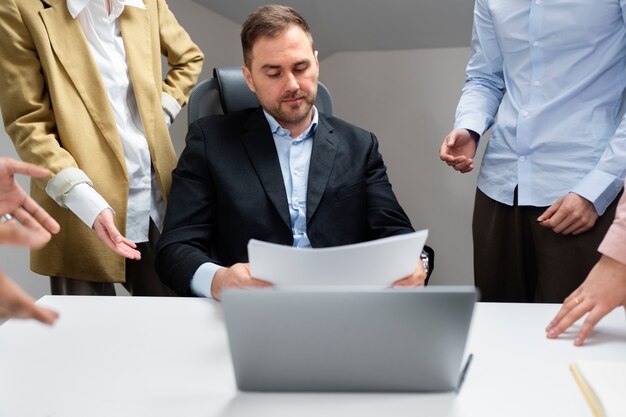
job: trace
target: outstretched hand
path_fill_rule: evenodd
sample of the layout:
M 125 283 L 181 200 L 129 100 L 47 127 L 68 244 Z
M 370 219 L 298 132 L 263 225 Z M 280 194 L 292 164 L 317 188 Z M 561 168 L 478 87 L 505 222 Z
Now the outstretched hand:
M 51 239 L 51 235 L 59 232 L 60 226 L 44 209 L 29 196 L 15 180 L 15 174 L 22 174 L 34 177 L 43 177 L 50 175 L 49 171 L 31 164 L 0 156 L 0 215 L 5 215 L 5 220 L 0 225 L 0 244 L 12 244 L 37 249 L 42 247 Z
M 135 260 L 141 260 L 141 253 L 136 248 L 136 244 L 123 236 L 116 227 L 113 220 L 113 213 L 111 209 L 107 208 L 102 211 L 95 219 L 93 227 L 98 238 L 106 244 L 112 251 L 125 258 Z
M 31 164 L 6 157 L 0 157 L 0 218 L 0 244 L 12 244 L 37 249 L 43 246 L 51 239 L 51 234 L 59 233 L 60 225 L 22 189 L 15 179 L 15 174 L 22 174 L 34 177 L 43 177 L 50 175 L 49 171 Z M 0 270 L 0 318 L 32 318 L 51 325 L 59 316 L 56 312 L 37 306 L 32 298 L 25 293 L 10 279 Z
M 43 323 L 50 325 L 54 323 L 58 317 L 58 313 L 48 309 L 37 306 L 32 298 L 25 293 L 11 280 L 0 270 L 0 318 L 30 318 L 35 319 Z

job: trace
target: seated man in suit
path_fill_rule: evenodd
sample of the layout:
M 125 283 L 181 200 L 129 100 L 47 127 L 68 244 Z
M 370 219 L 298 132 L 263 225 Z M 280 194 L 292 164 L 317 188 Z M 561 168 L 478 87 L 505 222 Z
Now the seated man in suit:
M 157 270 L 162 280 L 180 295 L 194 295 L 219 298 L 221 290 L 228 287 L 265 286 L 272 284 L 251 278 L 247 262 L 247 244 L 250 238 L 297 247 L 325 247 L 349 244 L 412 232 L 413 228 L 393 193 L 375 136 L 342 120 L 320 114 L 314 106 L 317 90 L 319 63 L 307 23 L 295 10 L 284 6 L 264 6 L 247 17 L 241 32 L 244 60 L 243 73 L 249 87 L 256 95 L 262 107 L 200 119 L 191 126 L 187 136 L 186 147 L 173 174 L 173 182 L 162 235 L 158 245 Z M 392 284 L 398 286 L 420 286 L 425 282 L 427 263 L 418 262 L 414 274 Z

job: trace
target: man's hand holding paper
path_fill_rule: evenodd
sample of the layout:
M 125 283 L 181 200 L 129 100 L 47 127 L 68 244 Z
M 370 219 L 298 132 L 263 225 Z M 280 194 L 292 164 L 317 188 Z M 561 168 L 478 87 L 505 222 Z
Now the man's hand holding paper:
M 308 248 L 304 249 L 251 240 L 248 246 L 249 263 L 238 263 L 228 268 L 221 268 L 216 273 L 211 287 L 212 297 L 219 299 L 221 291 L 226 288 L 270 287 L 274 285 L 289 286 L 349 286 L 412 287 L 423 286 L 427 275 L 419 256 L 428 235 L 428 230 L 416 232 L 357 244 L 317 249 Z
M 266 281 L 256 279 L 251 277 L 249 263 L 238 263 L 229 268 L 222 268 L 217 271 L 213 280 L 211 289 L 212 297 L 215 299 L 220 300 L 220 294 L 223 289 L 228 288 L 266 287 L 270 287 L 273 285 Z

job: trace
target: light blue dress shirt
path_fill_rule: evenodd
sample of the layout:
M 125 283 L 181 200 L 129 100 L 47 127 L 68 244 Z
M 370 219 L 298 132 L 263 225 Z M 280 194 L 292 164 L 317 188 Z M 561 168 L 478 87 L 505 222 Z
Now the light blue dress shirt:
M 626 164 L 626 123 L 624 119 L 623 99 L 626 82 L 626 0 L 476 0 L 472 41 L 472 56 L 466 69 L 466 82 L 456 113 L 455 128 L 468 128 L 482 135 L 497 119 L 484 155 L 478 179 L 478 188 L 491 198 L 512 206 L 517 185 L 519 205 L 548 206 L 569 192 L 574 192 L 591 201 L 599 215 L 603 213 L 622 188 Z
M 306 232 L 306 203 L 308 176 L 313 143 L 313 138 L 318 122 L 317 111 L 314 107 L 312 123 L 298 138 L 292 138 L 289 130 L 282 128 L 272 116 L 264 112 L 271 129 L 276 147 L 286 191 L 290 215 L 294 247 L 312 247 Z
M 292 138 L 289 130 L 283 128 L 271 115 L 264 111 L 265 116 L 270 126 L 277 152 L 286 192 L 291 220 L 294 247 L 311 247 L 306 228 L 306 203 L 308 176 L 314 136 L 318 123 L 318 110 L 313 106 L 313 116 L 311 125 L 297 138 Z M 222 266 L 212 263 L 206 263 L 201 265 L 195 273 L 190 284 L 192 291 L 197 295 L 211 298 L 211 288 L 214 275 Z

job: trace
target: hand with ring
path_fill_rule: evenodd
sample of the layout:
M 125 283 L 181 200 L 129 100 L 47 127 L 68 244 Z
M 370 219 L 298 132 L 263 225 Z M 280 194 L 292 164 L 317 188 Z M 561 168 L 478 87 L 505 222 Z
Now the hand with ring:
M 581 346 L 597 323 L 612 310 L 620 306 L 626 307 L 626 265 L 607 256 L 603 256 L 593 268 L 583 283 L 569 296 L 565 300 L 558 313 L 546 328 L 547 338 L 556 338 L 587 313 L 587 315 L 574 341 L 575 346 Z
M 15 180 L 15 174 L 22 174 L 34 177 L 43 177 L 50 175 L 49 171 L 31 164 L 0 156 L 0 244 L 10 244 L 38 249 L 45 245 L 50 240 L 51 235 L 59 232 L 60 226 L 44 209 L 29 196 Z
M 40 248 L 51 239 L 51 235 L 59 232 L 60 228 L 59 224 L 23 190 L 15 180 L 14 174 L 22 174 L 34 177 L 43 177 L 50 175 L 49 171 L 28 163 L 17 161 L 10 158 L 0 157 L 0 242 L 33 248 Z M 32 318 L 51 325 L 59 316 L 56 312 L 39 306 L 17 285 L 0 270 L 0 318 Z
M 5 213 L 0 216 L 0 224 L 4 223 L 13 219 L 13 216 L 9 213 Z

